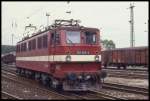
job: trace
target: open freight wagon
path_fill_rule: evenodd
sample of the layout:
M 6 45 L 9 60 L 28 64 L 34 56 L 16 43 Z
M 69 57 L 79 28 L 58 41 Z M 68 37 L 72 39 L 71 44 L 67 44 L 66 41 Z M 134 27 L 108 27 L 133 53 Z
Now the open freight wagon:
M 119 48 L 108 50 L 102 51 L 102 63 L 104 67 L 110 66 L 114 66 L 120 68 L 120 67 L 124 67 L 125 70 L 127 66 L 141 66 L 148 67 L 148 47 L 144 46 L 142 47 L 126 48 Z

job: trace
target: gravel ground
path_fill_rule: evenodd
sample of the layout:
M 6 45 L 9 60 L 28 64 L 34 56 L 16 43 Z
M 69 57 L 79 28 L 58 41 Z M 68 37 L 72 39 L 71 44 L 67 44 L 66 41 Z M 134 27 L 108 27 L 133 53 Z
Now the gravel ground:
M 131 86 L 141 87 L 148 88 L 149 85 L 148 80 L 149 79 L 129 79 L 125 78 L 111 77 L 106 77 L 104 82 L 109 83 L 117 83 Z
M 10 81 L 2 78 L 2 83 L 1 81 L 2 85 L 2 91 L 5 91 L 14 95 L 20 97 L 24 99 L 64 99 L 61 97 L 59 97 L 53 94 L 51 94 L 51 96 L 46 93 L 41 91 L 40 93 L 39 90 L 35 88 L 36 89 L 34 89 L 30 87 L 28 87 L 24 85 L 13 82 Z
M 112 90 L 102 89 L 101 90 L 101 91 L 107 93 L 105 94 L 114 95 L 112 96 L 122 98 L 134 100 L 136 99 L 139 100 L 137 99 L 141 100 L 145 100 L 148 99 L 148 96 L 146 96 L 139 94 L 127 93 L 119 91 Z

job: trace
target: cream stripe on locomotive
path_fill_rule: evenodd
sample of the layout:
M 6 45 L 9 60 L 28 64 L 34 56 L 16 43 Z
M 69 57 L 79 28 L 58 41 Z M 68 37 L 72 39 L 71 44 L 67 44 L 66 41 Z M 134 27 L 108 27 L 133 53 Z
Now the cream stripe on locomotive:
M 53 61 L 51 62 L 56 61 L 65 62 L 66 60 L 66 56 L 68 55 L 51 55 L 49 56 L 39 56 L 25 57 L 16 57 L 16 60 L 23 61 Z M 70 55 L 71 57 L 71 61 L 77 61 L 82 62 L 86 61 L 90 62 L 91 60 L 91 62 L 94 61 L 95 61 L 95 56 L 97 55 Z M 99 55 L 99 61 L 101 61 L 101 55 Z

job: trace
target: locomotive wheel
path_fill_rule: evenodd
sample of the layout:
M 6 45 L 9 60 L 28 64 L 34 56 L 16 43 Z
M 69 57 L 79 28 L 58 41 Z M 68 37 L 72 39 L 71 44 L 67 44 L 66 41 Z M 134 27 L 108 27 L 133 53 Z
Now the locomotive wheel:
M 63 89 L 62 90 L 63 86 L 64 85 L 60 84 L 59 85 L 58 84 L 56 89 L 60 91 L 64 90 Z
M 19 73 L 19 69 L 17 67 L 16 72 L 17 76 Z
M 41 74 L 41 81 L 44 86 L 48 86 L 49 80 L 48 81 L 48 76 L 44 74 Z
M 124 71 L 126 68 L 126 66 L 123 66 Z
M 24 69 L 20 69 L 20 73 L 22 77 L 23 75 L 24 77 L 25 73 Z
M 21 75 L 21 69 L 19 68 L 17 68 L 16 73 L 17 75 Z
M 120 66 L 116 67 L 119 69 L 120 69 Z
M 41 81 L 41 74 L 37 72 L 35 72 L 34 79 L 40 83 Z
M 28 70 L 25 70 L 25 77 L 29 78 Z
M 35 79 L 35 72 L 31 71 L 31 79 Z
M 48 87 L 51 88 L 52 88 L 52 82 L 51 78 L 49 78 Z

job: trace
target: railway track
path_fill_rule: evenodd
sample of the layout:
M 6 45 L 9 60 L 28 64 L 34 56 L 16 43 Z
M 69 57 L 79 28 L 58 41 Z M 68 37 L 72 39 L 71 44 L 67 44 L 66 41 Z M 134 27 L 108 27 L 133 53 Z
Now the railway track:
M 142 79 L 148 79 L 148 71 L 136 71 L 122 70 L 108 70 L 104 69 L 107 73 L 109 77 L 117 77 L 126 78 L 130 78 L 133 79 L 131 78 Z
M 99 96 L 103 97 L 104 100 L 108 100 L 106 99 L 111 100 L 127 100 L 125 98 L 117 97 L 110 95 L 106 94 L 103 92 L 102 91 L 90 90 L 93 94 Z
M 111 68 L 112 69 L 103 68 L 103 70 L 105 70 L 109 72 L 125 72 L 129 73 L 127 72 L 138 73 L 143 73 L 141 74 L 145 73 L 148 73 L 148 70 L 139 70 L 129 69 L 123 70 Z
M 64 97 L 65 95 L 66 98 L 64 99 L 87 99 L 85 100 L 94 99 L 119 99 L 121 98 L 116 98 L 112 96 L 107 97 L 109 96 L 107 95 L 103 93 L 103 94 L 99 92 L 100 93 L 92 92 L 94 91 L 90 92 L 84 92 L 85 94 L 80 95 L 81 93 L 78 94 L 73 92 L 59 92 L 58 94 L 57 91 L 50 89 L 49 91 L 48 89 L 44 87 L 40 87 L 39 89 L 39 87 L 36 89 L 42 90 L 40 91 L 56 94 L 57 93 L 57 95 L 59 94 L 59 96 L 63 96 Z M 2 72 L 6 75 L 2 75 L 4 79 L 5 78 L 6 78 L 14 82 L 14 81 L 22 84 L 22 83 L 26 85 L 27 84 L 23 82 L 16 79 L 12 77 L 7 77 L 8 74 L 12 76 L 16 76 L 12 73 L 11 75 L 11 73 L 7 73 L 7 70 L 6 72 L 4 71 Z M 30 87 L 34 86 L 34 87 L 36 86 L 32 83 L 34 85 L 31 85 L 29 84 Z
M 23 98 L 18 97 L 14 95 L 8 93 L 4 91 L 1 92 L 1 93 L 3 97 L 2 99 L 15 99 L 22 100 Z
M 103 99 L 107 100 L 105 99 L 114 100 L 118 99 L 121 100 L 119 99 L 124 100 L 126 99 L 122 98 L 116 97 L 103 93 L 105 92 L 95 91 L 88 91 L 90 92 L 85 92 L 85 94 L 80 95 L 80 93 L 66 92 L 59 92 L 60 95 L 58 96 L 64 95 L 62 96 L 66 96 L 67 97 L 63 99 L 87 99 L 85 100 L 94 99 Z M 114 85 L 106 83 L 105 83 L 103 87 L 104 88 L 108 89 L 106 90 L 111 89 L 113 89 L 119 91 L 124 91 L 132 93 L 142 94 L 144 95 L 148 94 L 148 92 L 144 92 L 143 90 L 143 93 L 141 89 L 137 90 L 137 92 L 136 92 L 130 89 L 132 88 L 130 86 L 127 87 L 130 87 L 127 91 L 127 88 L 123 88 L 120 84 L 119 88 L 118 85 Z M 34 81 L 29 79 L 22 77 L 18 77 L 15 72 L 14 70 L 12 73 L 12 70 L 5 69 L 5 71 L 3 68 L 2 72 L 3 71 L 2 73 L 11 75 L 11 77 L 13 77 L 18 83 L 20 80 L 23 81 L 21 80 L 25 81 Z M 58 92 L 54 90 L 50 89 L 49 90 L 46 88 L 42 86 L 42 87 L 38 85 L 37 88 L 38 89 L 44 92 L 50 93 L 53 92 L 54 94 L 57 93 L 56 96 L 58 93 Z M 33 82 L 30 82 L 29 86 L 30 85 L 31 85 L 35 87 L 34 83 L 35 83 L 35 81 Z M 16 78 L 18 79 L 15 79 Z
M 55 95 L 57 100 L 57 96 L 58 98 L 67 99 L 78 99 L 78 98 L 71 96 L 66 95 L 55 92 L 57 91 L 49 90 L 47 89 L 38 85 L 37 86 L 35 82 L 34 84 L 30 82 L 31 83 L 26 83 L 29 81 L 23 82 L 23 80 L 19 80 L 14 77 L 10 77 L 10 75 L 8 78 L 8 73 L 6 76 L 6 73 L 1 76 L 5 79 L 11 80 L 9 81 L 17 83 L 23 85 L 24 85 L 33 89 L 36 89 L 40 92 L 46 93 L 48 96 Z M 14 76 L 13 74 L 12 76 Z
M 141 75 L 129 74 L 115 73 L 109 73 L 108 76 L 111 77 L 117 77 L 122 78 L 135 79 L 148 79 L 148 75 Z
M 136 87 L 123 85 L 119 84 L 111 83 L 104 83 L 103 86 L 103 88 L 108 89 L 112 89 L 116 90 L 123 91 L 131 93 L 141 94 L 144 95 L 148 95 L 148 92 L 149 90 L 145 88 Z
M 131 71 L 141 71 L 145 72 L 146 71 L 147 73 L 148 69 L 146 68 L 142 68 L 144 69 L 140 68 L 139 69 L 137 68 L 126 68 L 128 69 L 123 69 L 123 70 L 124 71 L 128 70 Z M 122 70 L 117 68 L 107 68 L 109 67 L 105 68 L 103 67 L 104 70 L 113 70 L 118 71 Z

